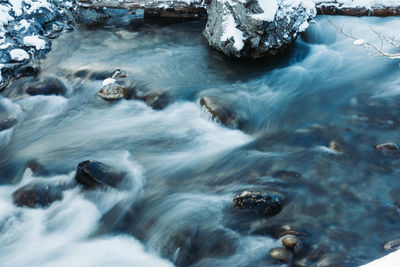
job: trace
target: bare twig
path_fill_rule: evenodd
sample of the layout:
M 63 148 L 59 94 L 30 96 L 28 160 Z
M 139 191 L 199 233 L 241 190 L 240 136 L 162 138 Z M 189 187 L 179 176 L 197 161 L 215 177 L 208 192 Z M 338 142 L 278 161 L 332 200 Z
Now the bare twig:
M 380 45 L 379 47 L 374 44 L 359 38 L 355 37 L 352 33 L 351 28 L 347 33 L 344 29 L 344 25 L 340 26 L 337 25 L 329 19 L 329 17 L 324 14 L 322 9 L 319 9 L 324 16 L 327 21 L 340 33 L 350 39 L 354 40 L 352 44 L 359 46 L 363 46 L 368 54 L 371 55 L 370 50 L 371 49 L 375 51 L 376 55 L 385 57 L 393 59 L 400 59 L 400 53 L 392 53 L 384 51 L 384 44 L 386 43 L 390 44 L 393 48 L 400 48 L 400 41 L 396 38 L 390 38 L 377 31 L 371 26 L 370 27 L 373 33 L 379 37 L 380 41 Z

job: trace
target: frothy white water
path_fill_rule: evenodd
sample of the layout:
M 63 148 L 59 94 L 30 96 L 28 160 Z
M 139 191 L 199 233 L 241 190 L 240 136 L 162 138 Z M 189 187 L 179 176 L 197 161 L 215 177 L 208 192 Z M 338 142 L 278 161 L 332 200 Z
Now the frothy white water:
M 77 188 L 66 191 L 62 200 L 54 203 L 47 209 L 16 208 L 11 202 L 11 193 L 21 186 L 34 180 L 40 183 L 40 178 L 32 177 L 32 172 L 28 169 L 25 173 L 23 179 L 19 184 L 12 186 L 1 186 L 0 191 L 0 222 L 1 226 L 0 239 L 2 246 L 0 253 L 2 260 L 2 265 L 19 267 L 26 266 L 78 266 L 82 267 L 101 266 L 173 266 L 172 264 L 146 251 L 141 244 L 132 237 L 121 235 L 107 236 L 99 238 L 90 237 L 97 230 L 97 225 L 102 215 L 118 202 L 131 196 L 135 192 L 124 193 L 114 191 L 108 192 L 99 192 L 95 194 L 87 194 Z M 60 176 L 42 179 L 62 180 L 64 181 L 73 179 L 73 173 L 67 176 Z

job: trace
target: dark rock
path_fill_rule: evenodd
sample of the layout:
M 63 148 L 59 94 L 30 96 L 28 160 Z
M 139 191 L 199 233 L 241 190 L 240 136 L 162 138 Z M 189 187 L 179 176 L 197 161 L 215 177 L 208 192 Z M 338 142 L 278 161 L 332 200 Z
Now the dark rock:
M 11 128 L 12 127 L 18 122 L 16 112 L 11 109 L 6 103 L 7 102 L 3 102 L 1 96 L 0 98 L 0 131 L 6 130 Z
M 280 261 L 287 263 L 292 261 L 293 257 L 293 253 L 289 250 L 285 248 L 274 248 L 269 251 L 269 255 L 273 258 Z
M 8 117 L 4 119 L 3 120 L 0 116 L 0 131 L 6 130 L 11 128 L 12 127 L 17 123 L 17 119 L 13 117 Z
M 388 252 L 394 251 L 400 249 L 400 239 L 396 239 L 389 241 L 385 243 L 383 247 L 385 251 L 390 251 Z
M 100 162 L 88 160 L 82 162 L 78 165 L 76 174 L 75 179 L 78 183 L 82 185 L 87 189 L 105 188 L 109 187 L 116 188 L 122 183 L 123 179 L 126 175 L 126 174 L 117 170 L 112 167 L 107 165 Z
M 231 128 L 237 128 L 239 125 L 239 120 L 236 115 L 231 109 L 229 104 L 224 103 L 223 100 L 210 96 L 205 96 L 200 99 L 200 105 L 207 109 L 210 114 L 211 114 L 212 118 L 224 125 Z
M 140 82 L 132 82 L 129 86 L 131 93 L 132 91 L 131 98 L 145 102 L 147 105 L 156 110 L 159 110 L 165 108 L 171 101 L 171 97 L 167 92 L 155 89 L 153 89 Z
M 55 77 L 44 77 L 29 84 L 26 89 L 26 93 L 30 95 L 65 95 L 67 91 L 67 87 L 65 85 L 62 81 Z
M 374 148 L 375 150 L 385 152 L 395 151 L 399 151 L 400 149 L 398 145 L 394 143 L 391 143 L 387 142 L 389 143 L 384 143 L 375 145 Z
M 248 210 L 256 213 L 268 215 L 275 215 L 280 212 L 282 208 L 282 204 L 281 197 L 267 192 L 253 191 L 243 191 L 243 192 L 235 196 L 233 200 L 233 204 L 235 208 L 242 210 Z
M 13 202 L 16 206 L 22 207 L 37 208 L 45 208 L 49 206 L 54 202 L 62 199 L 63 195 L 63 187 L 58 185 L 47 183 L 39 183 L 31 183 L 22 187 L 17 190 L 12 194 Z
M 29 168 L 32 172 L 33 176 L 38 176 L 42 177 L 45 176 L 49 176 L 50 174 L 50 173 L 46 168 L 44 165 L 39 162 L 35 160 L 32 160 L 27 163 L 27 168 Z
M 275 171 L 272 175 L 272 177 L 277 178 L 284 180 L 292 180 L 301 178 L 301 174 L 297 172 L 293 171 L 279 170 L 277 171 Z
M 140 97 L 135 96 L 137 97 L 136 98 L 145 102 L 146 104 L 154 109 L 159 110 L 165 108 L 169 103 L 169 96 L 167 93 L 161 92 L 151 91 Z
M 213 0 L 207 8 L 208 18 L 206 28 L 203 33 L 209 44 L 216 49 L 231 57 L 241 57 L 258 58 L 270 56 L 277 54 L 296 40 L 298 34 L 306 29 L 308 25 L 307 21 L 316 15 L 315 5 L 312 1 L 297 2 L 289 1 L 281 1 L 275 2 L 276 8 L 272 3 L 267 7 L 271 10 L 263 10 L 263 6 L 259 4 L 261 1 Z M 269 16 L 264 16 L 264 12 L 272 13 L 273 17 Z

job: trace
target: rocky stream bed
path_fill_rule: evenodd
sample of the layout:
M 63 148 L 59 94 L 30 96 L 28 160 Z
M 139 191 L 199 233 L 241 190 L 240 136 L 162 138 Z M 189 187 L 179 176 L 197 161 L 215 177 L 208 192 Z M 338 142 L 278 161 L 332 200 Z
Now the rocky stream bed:
M 145 17 L 145 11 L 87 9 L 67 1 L 32 1 L 19 9 L 14 5 L 6 24 L 1 19 L 2 86 L 0 90 L 0 249 L 1 266 L 299 266 L 360 266 L 400 248 L 400 183 L 398 165 L 400 161 L 400 108 L 400 69 L 395 59 L 371 56 L 335 29 L 332 25 L 345 25 L 355 35 L 379 44 L 380 38 L 371 29 L 386 36 L 400 36 L 400 20 L 396 17 L 366 17 L 316 16 L 316 10 L 288 23 L 278 20 L 278 25 L 295 28 L 284 50 L 267 49 L 270 57 L 256 60 L 247 58 L 262 54 L 260 47 L 243 42 L 244 49 L 235 50 L 236 38 L 226 38 L 223 53 L 210 47 L 210 24 L 223 23 L 205 18 L 190 20 Z M 241 13 L 243 6 L 214 4 L 209 10 L 228 7 Z M 268 31 L 269 23 L 262 23 L 262 32 Z M 255 6 L 250 6 L 255 15 L 262 14 Z M 241 50 L 239 60 L 234 54 Z M 381 48 L 392 51 L 390 46 Z

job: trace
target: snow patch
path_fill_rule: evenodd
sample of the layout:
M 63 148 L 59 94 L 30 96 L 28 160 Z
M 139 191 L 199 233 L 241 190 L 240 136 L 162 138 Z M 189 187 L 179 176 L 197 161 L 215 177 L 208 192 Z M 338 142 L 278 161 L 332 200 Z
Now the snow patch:
M 239 51 L 244 47 L 244 43 L 243 41 L 244 39 L 242 31 L 238 29 L 232 14 L 231 14 L 227 12 L 223 15 L 223 21 L 222 25 L 224 30 L 223 36 L 222 34 L 221 39 L 222 42 L 227 41 L 231 38 L 233 38 L 234 42 L 233 47 L 238 51 Z
M 14 49 L 10 51 L 10 56 L 12 60 L 20 62 L 21 61 L 23 61 L 29 59 L 29 55 L 28 54 L 25 50 L 21 49 Z
M 278 10 L 279 6 L 276 0 L 259 0 L 258 3 L 259 5 L 263 11 L 263 13 L 257 14 L 252 15 L 252 18 L 259 20 L 271 22 L 274 21 L 275 16 Z
M 366 41 L 362 39 L 357 39 L 359 40 L 356 40 L 352 43 L 357 46 L 361 46 L 365 44 L 366 42 Z
M 108 78 L 104 80 L 102 84 L 103 88 L 104 87 L 108 85 L 116 83 L 116 80 L 112 78 Z
M 343 8 L 364 8 L 370 10 L 371 10 L 384 7 L 399 7 L 400 3 L 399 4 L 399 0 L 342 0 L 338 1 L 334 0 L 313 0 L 316 5 L 319 6 L 333 6 L 340 9 Z
M 31 35 L 33 36 L 25 36 L 23 39 L 24 44 L 27 46 L 35 47 L 37 51 L 45 48 L 46 46 L 46 41 L 42 39 L 38 37 L 40 36 Z

